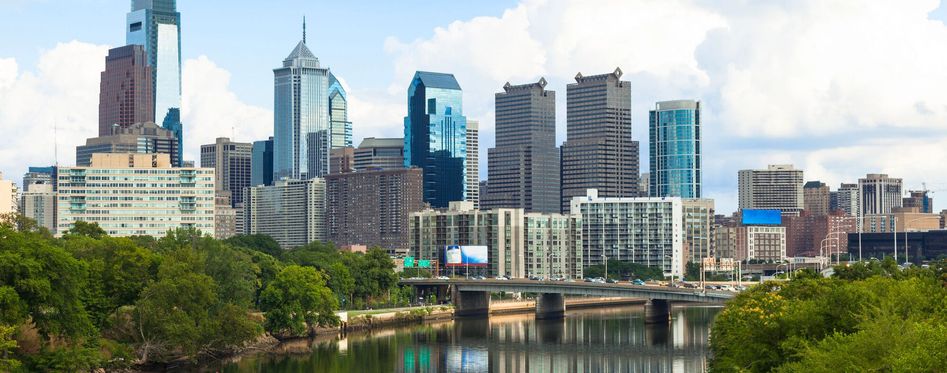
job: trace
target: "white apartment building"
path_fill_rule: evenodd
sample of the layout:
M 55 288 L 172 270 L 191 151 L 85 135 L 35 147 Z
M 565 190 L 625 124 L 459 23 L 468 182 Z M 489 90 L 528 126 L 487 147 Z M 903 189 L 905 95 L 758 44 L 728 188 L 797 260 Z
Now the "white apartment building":
M 321 177 L 307 180 L 278 180 L 271 186 L 258 186 L 245 188 L 243 215 L 244 234 L 265 234 L 270 236 L 284 248 L 291 248 L 306 245 L 312 241 L 326 241 L 326 182 Z

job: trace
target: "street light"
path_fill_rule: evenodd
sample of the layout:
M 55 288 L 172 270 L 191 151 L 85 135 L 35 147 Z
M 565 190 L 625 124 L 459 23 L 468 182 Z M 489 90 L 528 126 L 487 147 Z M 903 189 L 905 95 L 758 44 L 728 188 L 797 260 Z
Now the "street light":
M 938 216 L 923 216 L 912 219 L 909 219 L 904 222 L 904 228 L 903 226 L 904 234 L 904 240 L 905 260 L 906 264 L 909 260 L 908 245 L 908 239 L 907 235 L 908 231 L 908 223 L 915 221 L 934 218 L 939 220 L 941 218 Z

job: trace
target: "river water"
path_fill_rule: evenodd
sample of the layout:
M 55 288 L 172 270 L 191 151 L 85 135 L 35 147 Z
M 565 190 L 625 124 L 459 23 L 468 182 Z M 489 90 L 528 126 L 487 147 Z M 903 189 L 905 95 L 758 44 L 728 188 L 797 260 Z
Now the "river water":
M 243 356 L 236 360 L 219 362 L 204 368 L 211 371 L 238 372 L 494 372 L 502 373 L 531 372 L 700 372 L 706 370 L 710 327 L 720 308 L 696 306 L 672 308 L 672 322 L 668 325 L 646 325 L 643 320 L 643 306 L 624 306 L 608 308 L 568 311 L 564 319 L 554 321 L 536 320 L 530 313 L 477 319 L 466 319 L 358 333 L 309 341 L 303 340 L 281 346 L 279 352 Z

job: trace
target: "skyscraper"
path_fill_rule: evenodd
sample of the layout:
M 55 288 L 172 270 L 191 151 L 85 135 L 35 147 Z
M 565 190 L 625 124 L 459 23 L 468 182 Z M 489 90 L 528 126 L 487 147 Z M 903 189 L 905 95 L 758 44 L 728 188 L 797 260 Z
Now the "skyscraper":
M 81 167 L 90 165 L 93 153 L 147 153 L 168 154 L 173 167 L 182 167 L 180 145 L 174 132 L 150 122 L 135 123 L 124 127 L 112 126 L 110 134 L 103 136 L 87 139 L 85 145 L 81 145 L 76 148 L 76 164 Z
M 692 100 L 675 100 L 656 103 L 655 110 L 650 111 L 649 137 L 650 141 L 650 170 L 649 195 L 655 197 L 676 196 L 684 198 L 701 198 L 701 133 L 700 102 Z
M 404 138 L 379 138 L 369 137 L 364 139 L 354 151 L 354 168 L 359 171 L 373 169 L 399 169 L 405 167 L 404 148 Z
M 146 122 L 154 122 L 153 75 L 152 67 L 148 65 L 148 57 L 142 45 L 126 45 L 126 46 L 110 49 L 106 58 L 105 69 L 101 74 L 99 104 L 99 136 L 107 136 L 112 134 L 112 126 L 125 128 L 135 123 Z
M 803 187 L 804 199 L 804 209 L 811 215 L 821 216 L 822 215 L 827 215 L 830 211 L 830 192 L 829 188 L 826 184 L 819 181 L 810 181 L 805 183 Z
M 902 179 L 898 178 L 892 178 L 885 174 L 869 174 L 864 178 L 858 179 L 859 201 L 859 216 L 888 214 L 891 213 L 893 208 L 902 206 Z
M 266 140 L 255 141 L 252 146 L 251 165 L 251 186 L 268 185 L 272 185 L 273 179 L 273 136 Z
M 335 149 L 353 146 L 352 137 L 352 124 L 348 118 L 348 104 L 347 95 L 341 84 L 330 71 L 328 78 L 329 88 L 328 94 L 329 104 L 328 102 L 330 124 L 331 130 L 330 148 Z
M 245 189 L 243 220 L 245 234 L 265 234 L 270 236 L 284 248 L 298 247 L 314 241 L 324 241 L 326 237 L 325 216 L 325 180 L 320 177 L 306 180 L 275 180 L 273 186 L 255 186 Z
M 41 226 L 50 230 L 50 232 L 55 232 L 55 202 L 56 194 L 53 190 L 53 183 L 47 184 L 33 184 L 31 189 L 22 193 L 20 201 L 19 212 L 25 216 L 34 220 Z
M 176 0 L 131 0 L 131 10 L 126 17 L 126 44 L 143 46 L 152 73 L 153 111 L 154 121 L 162 123 L 162 126 L 176 133 L 179 144 L 183 150 L 183 132 L 179 114 L 181 103 L 181 15 L 176 9 Z M 178 159 L 184 152 L 179 149 Z
M 902 199 L 902 203 L 903 207 L 914 208 L 918 208 L 919 213 L 933 213 L 933 202 L 928 190 L 921 190 L 917 191 L 909 191 L 908 196 Z
M 467 157 L 466 168 L 466 188 L 465 197 L 467 201 L 473 202 L 475 208 L 480 208 L 479 168 L 479 121 L 467 119 L 466 140 Z
M 54 181 L 55 179 L 55 167 L 51 166 L 45 167 L 38 167 L 30 166 L 25 174 L 24 174 L 22 183 L 23 191 L 25 192 L 29 191 L 31 186 L 35 184 L 46 184 L 55 185 Z
M 424 200 L 435 208 L 448 207 L 449 201 L 466 201 L 467 167 L 467 120 L 462 111 L 462 90 L 453 74 L 417 71 L 408 89 L 408 114 L 404 120 L 405 167 L 422 167 L 424 186 Z
M 560 211 L 560 174 L 558 152 L 555 142 L 555 91 L 545 90 L 546 80 L 541 78 L 538 82 L 520 85 L 504 84 L 504 92 L 495 94 L 496 130 L 496 147 L 488 149 L 488 177 L 490 185 L 489 193 L 481 192 L 481 207 L 486 208 L 521 208 L 528 212 L 556 213 Z
M 859 212 L 859 193 L 858 184 L 852 183 L 841 183 L 838 189 L 838 210 L 839 210 L 850 216 L 857 216 Z
M 251 186 L 251 169 L 252 147 L 250 143 L 234 142 L 225 137 L 220 137 L 212 144 L 200 145 L 200 165 L 204 168 L 214 168 L 217 177 L 215 181 L 215 190 L 229 192 L 224 194 L 229 196 L 229 206 L 235 207 L 243 201 L 243 188 Z
M 329 172 L 329 154 L 332 143 L 329 103 L 329 95 L 330 79 L 329 69 L 321 67 L 319 61 L 305 44 L 305 22 L 303 38 L 283 62 L 283 66 L 274 70 L 275 89 L 274 118 L 274 181 L 282 178 L 299 179 L 307 179 L 324 175 Z M 337 97 L 344 97 L 344 91 L 337 91 Z M 336 101 L 341 105 L 342 101 Z
M 622 72 L 619 68 L 611 73 L 591 76 L 575 75 L 576 83 L 567 85 L 567 141 L 562 145 L 561 166 L 561 208 L 563 212 L 569 211 L 571 198 L 578 196 L 585 196 L 587 189 L 598 189 L 598 196 L 613 198 L 634 197 L 638 195 L 639 160 L 638 155 L 639 143 L 632 140 L 631 101 L 631 82 L 620 80 Z
M 738 175 L 738 200 L 740 209 L 777 209 L 785 213 L 797 213 L 804 208 L 803 187 L 803 171 L 794 169 L 792 165 L 769 165 L 767 169 L 761 170 L 739 170 Z

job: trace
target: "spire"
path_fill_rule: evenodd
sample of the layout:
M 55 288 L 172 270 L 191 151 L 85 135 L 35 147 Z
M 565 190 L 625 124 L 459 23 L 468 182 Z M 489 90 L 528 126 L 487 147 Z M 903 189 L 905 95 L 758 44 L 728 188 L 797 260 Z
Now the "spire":
M 306 23 L 305 16 L 303 16 L 303 34 L 302 41 L 304 45 L 306 42 Z

